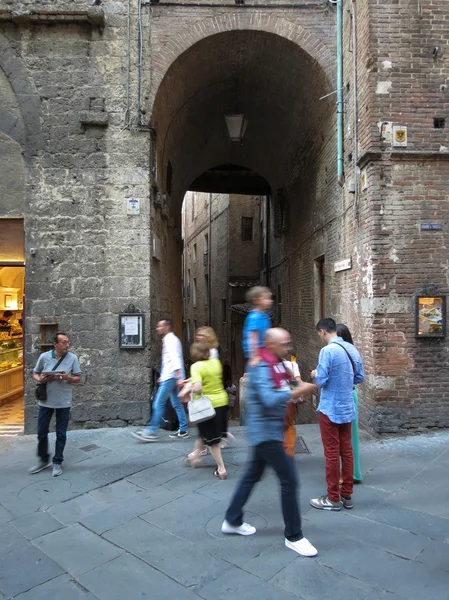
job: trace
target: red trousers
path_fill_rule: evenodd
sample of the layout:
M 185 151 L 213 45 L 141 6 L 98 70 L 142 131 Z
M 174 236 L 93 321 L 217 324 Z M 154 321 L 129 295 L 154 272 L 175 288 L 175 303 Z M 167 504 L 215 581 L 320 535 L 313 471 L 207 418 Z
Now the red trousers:
M 340 502 L 340 496 L 348 497 L 352 496 L 353 488 L 353 452 L 351 440 L 351 423 L 339 424 L 334 423 L 324 414 L 320 412 L 320 429 L 324 449 L 327 490 L 327 494 L 330 500 L 334 502 Z M 340 474 L 343 481 L 340 488 Z

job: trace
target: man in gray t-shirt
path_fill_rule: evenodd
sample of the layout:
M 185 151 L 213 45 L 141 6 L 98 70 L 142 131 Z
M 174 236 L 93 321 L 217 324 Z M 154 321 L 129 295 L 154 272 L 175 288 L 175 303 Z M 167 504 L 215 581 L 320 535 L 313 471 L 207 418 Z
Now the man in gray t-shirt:
M 33 371 L 32 377 L 39 383 L 46 383 L 47 400 L 39 402 L 38 425 L 38 464 L 29 470 L 30 474 L 38 473 L 52 464 L 49 459 L 48 439 L 49 427 L 53 413 L 56 412 L 56 437 L 55 454 L 53 458 L 53 476 L 58 476 L 62 474 L 63 453 L 66 442 L 66 436 L 72 402 L 72 384 L 79 383 L 81 371 L 78 359 L 76 355 L 68 351 L 69 341 L 66 333 L 58 332 L 53 339 L 53 350 L 41 354 Z

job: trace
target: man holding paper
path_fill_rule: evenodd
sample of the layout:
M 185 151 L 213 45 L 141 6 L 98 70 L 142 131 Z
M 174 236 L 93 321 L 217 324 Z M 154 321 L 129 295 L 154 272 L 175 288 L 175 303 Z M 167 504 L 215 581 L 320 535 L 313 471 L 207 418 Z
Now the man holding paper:
M 72 402 L 72 384 L 79 383 L 81 371 L 77 356 L 69 351 L 69 339 L 65 333 L 59 332 L 54 335 L 53 342 L 53 349 L 40 355 L 32 375 L 33 379 L 40 384 L 46 384 L 46 400 L 39 400 L 38 427 L 38 463 L 29 470 L 29 474 L 35 474 L 53 465 L 53 476 L 56 477 L 62 474 L 63 453 L 66 442 L 66 436 Z M 49 425 L 54 412 L 56 413 L 56 437 L 55 452 L 52 463 L 50 459 L 48 441 Z

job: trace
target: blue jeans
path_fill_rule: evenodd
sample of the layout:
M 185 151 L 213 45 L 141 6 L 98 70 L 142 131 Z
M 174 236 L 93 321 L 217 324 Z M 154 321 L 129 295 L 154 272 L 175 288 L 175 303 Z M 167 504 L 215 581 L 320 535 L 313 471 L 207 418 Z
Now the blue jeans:
M 39 406 L 37 431 L 38 441 L 38 449 L 37 453 L 41 460 L 45 462 L 49 461 L 48 437 L 50 421 L 54 412 L 56 412 L 56 436 L 55 453 L 53 459 L 53 464 L 61 464 L 64 459 L 63 454 L 66 442 L 66 434 L 70 416 L 70 408 L 52 408 L 44 406 Z
M 281 484 L 281 500 L 285 529 L 285 537 L 290 541 L 296 541 L 303 538 L 301 520 L 296 494 L 297 484 L 296 472 L 293 459 L 286 454 L 282 442 L 276 441 L 268 441 L 253 447 L 253 453 L 245 473 L 239 483 L 225 517 L 231 525 L 240 526 L 243 522 L 243 508 L 247 501 L 255 484 L 259 482 L 267 465 L 273 468 Z
M 160 383 L 152 409 L 152 414 L 149 422 L 147 426 L 148 431 L 153 434 L 158 430 L 162 419 L 166 403 L 169 398 L 174 409 L 178 417 L 179 423 L 179 429 L 182 433 L 187 431 L 187 423 L 186 414 L 181 401 L 178 397 L 178 391 L 175 378 L 171 378 Z

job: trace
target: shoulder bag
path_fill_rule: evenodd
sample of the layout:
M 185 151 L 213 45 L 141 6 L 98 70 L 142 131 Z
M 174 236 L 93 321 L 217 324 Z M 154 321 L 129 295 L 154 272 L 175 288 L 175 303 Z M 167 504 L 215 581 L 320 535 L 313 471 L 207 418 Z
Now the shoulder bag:
M 356 372 L 354 362 L 350 354 L 343 345 L 342 345 L 337 342 L 336 342 L 345 352 L 347 355 L 350 361 L 353 370 L 353 374 L 355 378 Z M 355 390 L 355 385 L 354 388 Z
M 214 417 L 216 413 L 214 408 L 210 399 L 202 394 L 199 398 L 195 399 L 193 397 L 193 392 L 191 392 L 191 398 L 187 406 L 188 407 L 189 421 L 193 424 L 197 424 L 210 419 Z
M 35 396 L 38 401 L 42 402 L 46 402 L 47 400 L 47 382 L 43 382 L 41 383 L 37 383 L 35 391 Z M 51 370 L 51 371 L 55 371 L 61 363 L 62 362 L 66 355 L 63 355 Z

